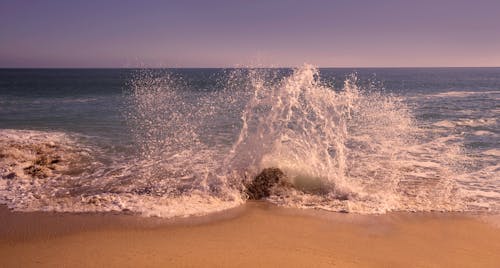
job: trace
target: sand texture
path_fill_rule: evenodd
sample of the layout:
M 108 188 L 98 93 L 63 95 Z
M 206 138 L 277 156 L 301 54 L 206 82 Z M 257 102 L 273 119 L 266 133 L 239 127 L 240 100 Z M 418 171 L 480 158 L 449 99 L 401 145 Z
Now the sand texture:
M 241 208 L 211 216 L 177 220 L 166 220 L 125 215 L 95 214 L 13 213 L 2 207 L 0 214 L 0 267 L 7 267 L 500 267 L 500 229 L 493 224 L 482 220 L 476 216 L 453 214 L 420 214 L 396 213 L 374 216 L 366 216 L 315 211 L 300 211 L 275 207 L 262 202 L 251 202 Z

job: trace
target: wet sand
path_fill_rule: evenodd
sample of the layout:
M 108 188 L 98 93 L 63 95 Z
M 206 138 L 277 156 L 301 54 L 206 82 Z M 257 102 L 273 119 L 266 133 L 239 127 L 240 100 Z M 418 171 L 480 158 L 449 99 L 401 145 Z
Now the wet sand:
M 500 267 L 500 228 L 492 221 L 486 221 L 481 217 L 461 214 L 439 213 L 394 213 L 370 216 L 279 208 L 263 202 L 251 202 L 239 208 L 209 216 L 170 220 L 115 214 L 26 213 L 11 212 L 4 207 L 0 207 L 0 267 L 200 267 L 247 267 L 251 266 L 322 267 Z

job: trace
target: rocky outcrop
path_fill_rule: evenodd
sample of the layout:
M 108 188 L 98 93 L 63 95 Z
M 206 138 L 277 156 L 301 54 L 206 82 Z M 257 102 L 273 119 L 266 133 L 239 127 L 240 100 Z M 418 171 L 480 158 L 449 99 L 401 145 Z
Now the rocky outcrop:
M 249 199 L 256 200 L 261 199 L 267 197 L 272 193 L 272 189 L 278 184 L 289 185 L 285 180 L 286 176 L 279 168 L 266 168 L 253 179 L 246 187 L 246 192 Z
M 4 141 L 0 140 L 0 178 L 5 179 L 14 179 L 18 177 L 46 178 L 52 176 L 54 171 L 60 170 L 65 164 L 61 155 L 60 147 L 49 142 L 39 142 L 33 141 L 32 143 L 28 142 Z
M 56 163 L 57 164 L 61 162 L 61 157 L 57 153 L 57 147 L 53 145 L 41 144 L 43 145 L 35 146 L 35 158 L 32 165 L 24 168 L 25 174 L 35 177 L 40 178 L 45 178 L 51 176 L 53 171 L 57 169 Z

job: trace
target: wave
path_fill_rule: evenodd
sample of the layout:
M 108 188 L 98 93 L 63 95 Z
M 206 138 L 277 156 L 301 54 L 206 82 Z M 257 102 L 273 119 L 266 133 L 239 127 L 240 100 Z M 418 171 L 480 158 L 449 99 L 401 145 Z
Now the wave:
M 481 193 L 463 190 L 473 173 L 467 171 L 468 156 L 464 153 L 463 142 L 459 136 L 444 135 L 440 128 L 453 125 L 445 120 L 434 128 L 421 126 L 404 98 L 384 92 L 376 83 L 361 83 L 355 74 L 346 77 L 343 88 L 337 89 L 322 81 L 318 69 L 306 64 L 290 73 L 278 70 L 260 69 L 241 69 L 228 71 L 223 78 L 218 78 L 218 90 L 193 91 L 183 78 L 164 71 L 140 71 L 132 78 L 125 93 L 126 107 L 124 111 L 138 154 L 110 155 L 73 134 L 16 130 L 0 130 L 1 159 L 0 201 L 17 210 L 94 211 L 131 211 L 147 216 L 173 217 L 205 214 L 241 205 L 247 198 L 244 187 L 264 168 L 278 168 L 284 172 L 288 187 L 280 186 L 274 187 L 268 201 L 282 206 L 362 213 L 384 213 L 390 211 L 461 211 L 497 209 L 497 189 L 493 185 L 493 195 L 480 199 Z M 489 170 L 490 175 L 499 171 Z
M 34 99 L 27 99 L 19 97 L 11 97 L 0 100 L 0 104 L 17 105 L 28 105 L 26 104 L 34 105 L 32 104 L 39 105 L 64 104 L 70 104 L 89 103 L 96 102 L 99 100 L 96 98 L 89 97 L 73 98 L 69 97 L 51 98 L 44 98 L 42 97 Z
M 230 202 L 225 202 L 198 191 L 193 191 L 188 195 L 172 196 L 153 194 L 147 187 L 138 182 L 130 182 L 131 177 L 141 176 L 141 170 L 147 167 L 147 163 L 133 163 L 129 160 L 112 163 L 98 159 L 101 154 L 100 149 L 78 141 L 82 138 L 75 134 L 27 130 L 13 130 L 5 129 L 0 131 L 0 202 L 15 210 L 22 211 L 96 212 L 111 211 L 131 211 L 147 216 L 173 217 L 178 216 L 200 215 L 230 208 L 242 204 L 237 200 Z
M 436 97 L 442 97 L 447 98 L 451 97 L 456 98 L 480 97 L 488 96 L 495 100 L 500 100 L 500 91 L 450 91 L 446 92 L 442 92 L 437 94 L 426 95 L 429 97 L 429 96 Z

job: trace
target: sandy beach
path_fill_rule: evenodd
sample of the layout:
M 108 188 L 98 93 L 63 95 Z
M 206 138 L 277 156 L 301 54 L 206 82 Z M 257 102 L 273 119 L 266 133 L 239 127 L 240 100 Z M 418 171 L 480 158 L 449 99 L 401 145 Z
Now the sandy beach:
M 500 268 L 500 1 L 258 1 L 51 1 L 0 1 L 0 111 L 0 268 L 63 267 L 372 267 Z
M 493 222 L 477 216 L 442 213 L 395 213 L 367 216 L 351 214 L 329 213 L 316 210 L 304 211 L 276 207 L 263 202 L 252 202 L 240 208 L 208 216 L 171 220 L 114 214 L 97 214 L 27 213 L 11 212 L 4 207 L 1 209 L 0 256 L 2 267 L 161 267 L 260 267 L 264 266 L 313 267 L 497 267 L 500 262 L 500 228 Z

